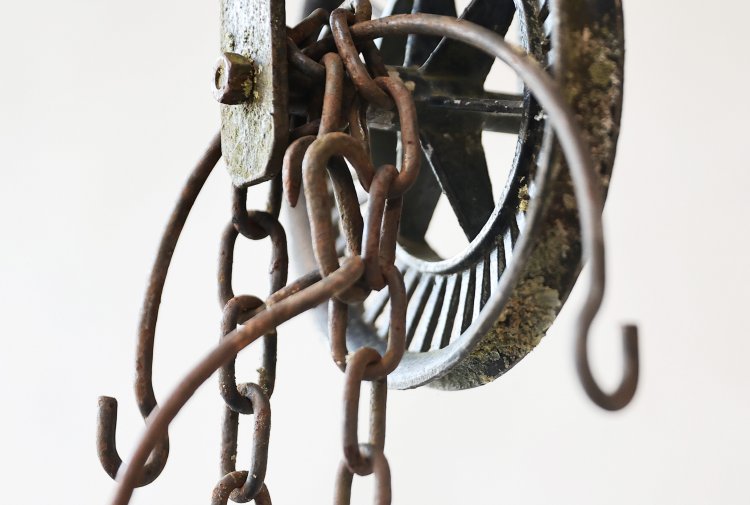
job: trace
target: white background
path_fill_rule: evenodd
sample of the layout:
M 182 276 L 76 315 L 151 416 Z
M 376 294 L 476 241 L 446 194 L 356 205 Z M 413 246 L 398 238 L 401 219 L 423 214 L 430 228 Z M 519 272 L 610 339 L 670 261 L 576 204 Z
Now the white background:
M 750 173 L 746 159 L 748 114 L 747 25 L 750 9 L 745 2 L 626 0 L 626 97 L 619 152 L 606 213 L 609 286 L 605 309 L 596 324 L 592 356 L 603 382 L 613 385 L 620 375 L 618 322 L 631 319 L 641 325 L 642 372 L 639 393 L 631 406 L 615 415 L 599 411 L 585 398 L 574 374 L 570 320 L 580 296 L 574 296 L 539 348 L 501 380 L 476 390 L 450 394 L 427 389 L 390 394 L 387 452 L 393 473 L 394 503 L 749 504 L 750 400 L 748 291 L 750 283 L 748 226 Z M 135 328 L 145 282 L 161 230 L 188 170 L 218 126 L 218 109 L 209 92 L 210 69 L 217 54 L 218 14 L 217 2 L 45 0 L 5 3 L 0 16 L 0 330 L 3 334 L 0 355 L 0 501 L 7 503 L 105 503 L 114 487 L 95 459 L 96 396 L 107 393 L 120 399 L 118 444 L 126 456 L 142 429 L 131 391 Z M 273 398 L 273 431 L 268 483 L 275 504 L 330 502 L 339 453 L 341 377 L 308 317 L 281 327 L 277 391 Z M 218 237 L 229 215 L 229 182 L 222 166 L 211 176 L 180 241 L 166 287 L 157 338 L 155 390 L 162 399 L 178 378 L 217 341 L 220 312 L 214 291 Z M 217 475 L 221 402 L 214 381 L 202 388 L 171 427 L 172 453 L 164 473 L 154 484 L 137 492 L 133 503 L 207 503 Z M 239 245 L 236 290 L 265 294 L 266 244 Z M 368 504 L 371 479 L 355 480 L 355 502 Z M 241 359 L 241 370 L 253 370 L 257 357 L 251 351 Z M 243 423 L 241 444 L 249 444 L 250 422 Z M 289 6 L 290 22 L 298 10 Z

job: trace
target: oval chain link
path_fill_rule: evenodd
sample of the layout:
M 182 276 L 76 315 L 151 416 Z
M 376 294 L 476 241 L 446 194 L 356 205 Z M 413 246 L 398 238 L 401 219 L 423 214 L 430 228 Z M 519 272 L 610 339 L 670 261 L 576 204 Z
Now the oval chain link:
M 347 256 L 361 255 L 366 267 L 361 279 L 346 291 L 330 299 L 330 338 L 333 360 L 345 373 L 344 404 L 343 459 L 337 478 L 335 503 L 349 503 L 353 475 L 375 475 L 377 481 L 376 504 L 390 503 L 390 473 L 384 453 L 387 388 L 387 375 L 397 367 L 405 351 L 406 292 L 402 274 L 394 265 L 397 233 L 401 215 L 401 195 L 415 182 L 421 158 L 415 107 L 409 91 L 398 78 L 388 77 L 378 51 L 371 41 L 358 48 L 351 39 L 348 25 L 370 19 L 371 8 L 367 0 L 346 2 L 329 16 L 337 52 L 326 52 L 316 59 L 309 58 L 303 50 L 326 25 L 327 13 L 318 9 L 287 33 L 292 82 L 298 79 L 319 86 L 311 91 L 304 124 L 297 123 L 290 133 L 290 144 L 283 159 L 280 177 L 274 179 L 267 212 L 246 211 L 246 189 L 233 190 L 233 220 L 223 234 L 219 272 L 219 295 L 224 308 L 222 335 L 230 334 L 235 328 L 272 304 L 274 297 L 286 292 L 286 239 L 278 219 L 277 186 L 281 186 L 290 206 L 295 207 L 304 190 L 319 275 L 310 277 L 308 285 L 339 270 L 336 226 L 340 226 Z M 234 359 L 220 369 L 220 390 L 226 403 L 222 452 L 222 478 L 215 488 L 212 504 L 226 504 L 228 499 L 241 502 L 271 503 L 264 481 L 270 427 L 270 406 L 266 403 L 273 389 L 273 379 L 257 384 L 236 385 Z M 270 236 L 273 247 L 271 275 L 271 296 L 266 304 L 250 295 L 235 296 L 231 285 L 235 243 L 239 233 L 254 241 Z M 391 298 L 390 329 L 384 355 L 371 348 L 363 348 L 350 355 L 346 343 L 349 306 L 386 287 Z M 396 109 L 400 120 L 403 150 L 399 169 L 392 165 L 372 166 L 365 114 L 369 105 Z M 239 414 L 256 415 L 251 471 L 235 471 Z M 372 381 L 370 397 L 370 441 L 361 444 L 357 438 L 360 392 L 363 381 Z M 358 182 L 369 195 L 365 222 L 350 169 L 354 169 Z M 272 353 L 265 352 L 263 370 L 275 370 L 275 335 Z M 332 220 L 331 208 L 338 209 L 338 224 Z M 358 58 L 364 53 L 365 64 Z

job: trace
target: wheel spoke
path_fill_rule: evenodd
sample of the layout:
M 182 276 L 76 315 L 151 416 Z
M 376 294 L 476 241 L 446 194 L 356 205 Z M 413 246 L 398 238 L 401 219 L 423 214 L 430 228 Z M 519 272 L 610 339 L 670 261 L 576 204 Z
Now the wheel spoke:
M 381 47 L 385 61 L 393 66 L 403 57 L 403 66 L 396 69 L 404 80 L 414 84 L 413 94 L 419 114 L 423 151 L 423 170 L 411 190 L 405 195 L 400 236 L 413 243 L 423 243 L 441 192 L 446 195 L 461 226 L 469 241 L 477 235 L 494 209 L 494 198 L 481 139 L 483 130 L 517 133 L 523 112 L 523 96 L 484 92 L 483 84 L 495 59 L 463 44 L 432 36 L 409 35 L 406 39 L 399 37 L 384 38 Z M 397 145 L 398 117 L 392 111 L 371 109 L 368 114 L 373 155 L 377 164 L 394 163 L 396 156 L 381 154 L 394 152 Z M 460 16 L 504 35 L 515 14 L 514 0 L 474 0 Z M 454 0 L 393 0 L 383 14 L 417 12 L 456 16 Z M 419 72 L 413 66 L 422 66 Z
M 401 237 L 412 242 L 422 243 L 430 223 L 441 194 L 441 188 L 431 170 L 421 170 L 419 175 L 413 186 L 405 196 L 403 204 L 403 215 L 408 216 L 401 224 L 399 233 Z M 384 39 L 380 47 L 386 63 L 391 64 L 403 62 L 404 67 L 422 65 L 441 41 L 440 37 L 411 35 L 407 37 L 393 37 Z M 454 0 L 394 0 L 384 14 L 388 15 L 415 12 L 456 16 Z M 384 131 L 373 130 L 371 134 L 372 152 L 394 152 L 397 145 L 396 129 L 397 125 L 389 121 L 391 127 L 383 128 Z M 384 158 L 376 163 L 393 163 L 393 160 Z M 422 164 L 429 167 L 429 161 L 423 156 Z M 393 115 L 391 119 L 397 119 Z
M 516 134 L 519 130 L 524 110 L 524 99 L 522 95 L 490 92 L 479 89 L 461 89 L 462 82 L 443 76 L 426 76 L 420 70 L 404 67 L 390 67 L 389 71 L 397 71 L 401 79 L 412 87 L 412 94 L 419 116 L 420 125 L 462 124 L 480 125 L 482 130 Z M 368 113 L 368 122 L 371 128 L 377 130 L 398 131 L 398 118 L 395 112 L 371 107 Z
M 451 39 L 444 38 L 430 56 L 423 67 L 424 74 L 433 75 L 451 75 L 460 76 L 473 85 L 481 87 L 491 68 L 495 58 L 481 51 Z M 474 0 L 462 13 L 461 18 L 489 29 L 504 36 L 509 28 L 515 13 L 515 5 L 513 0 Z
M 434 51 L 441 41 L 441 37 L 418 35 L 410 35 L 407 40 L 406 49 L 404 60 L 404 66 L 422 66 L 428 58 Z M 455 0 L 414 0 L 413 4 L 412 13 L 424 13 L 451 16 L 456 18 Z
M 385 63 L 389 65 L 399 65 L 404 61 L 405 55 L 405 50 L 407 43 L 407 35 L 401 36 L 392 36 L 381 39 L 380 46 L 381 55 Z M 411 13 L 414 0 L 391 0 L 382 13 L 382 16 L 385 16 Z
M 403 218 L 399 232 L 401 237 L 415 243 L 422 243 L 432 218 L 441 194 L 441 188 L 433 172 L 430 168 L 430 163 L 423 152 L 422 159 L 422 167 L 413 186 L 404 196 L 402 211 Z
M 495 59 L 480 51 L 447 39 L 439 40 L 435 37 L 409 36 L 403 67 L 422 65 L 421 73 L 427 82 L 430 76 L 453 76 L 452 81 L 445 82 L 441 89 L 454 91 L 448 96 L 441 96 L 433 86 L 426 86 L 429 91 L 424 94 L 420 109 L 421 136 L 425 158 L 449 201 L 461 227 L 470 241 L 477 235 L 494 209 L 494 200 L 485 156 L 481 141 L 482 130 L 489 126 L 494 130 L 517 133 L 523 106 L 521 97 L 501 96 L 471 96 L 479 93 Z M 504 35 L 507 31 L 515 13 L 514 0 L 475 0 L 466 8 L 461 17 Z M 421 186 L 418 199 L 415 191 L 414 212 L 405 214 L 405 224 L 417 217 L 414 228 L 409 231 L 417 235 L 425 233 L 437 203 L 436 194 L 425 191 L 430 189 L 428 178 Z M 413 11 L 456 16 L 454 1 L 415 0 Z
M 473 240 L 482 228 L 494 209 L 494 199 L 485 156 L 481 141 L 481 128 L 462 128 L 451 125 L 450 127 L 435 129 L 422 129 L 421 136 L 423 150 L 430 167 L 436 176 L 443 192 L 448 199 L 461 227 L 469 240 Z
M 418 83 L 413 93 L 413 95 L 419 118 L 420 125 L 463 123 L 481 124 L 481 129 L 487 131 L 516 134 L 519 130 L 522 118 L 524 104 L 522 95 L 483 92 L 477 96 L 457 96 L 437 91 L 423 90 Z M 370 108 L 367 113 L 368 125 L 372 130 L 391 131 L 397 131 L 399 127 L 397 114 L 393 111 L 375 108 Z

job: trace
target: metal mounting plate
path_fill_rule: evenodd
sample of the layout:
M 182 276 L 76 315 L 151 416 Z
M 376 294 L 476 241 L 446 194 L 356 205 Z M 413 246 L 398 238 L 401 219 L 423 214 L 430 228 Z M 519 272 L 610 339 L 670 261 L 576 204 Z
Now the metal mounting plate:
M 249 101 L 240 105 L 221 105 L 222 125 L 221 131 L 223 156 L 234 185 L 243 187 L 266 181 L 278 173 L 288 140 L 288 98 L 285 8 L 283 0 L 221 0 L 221 51 L 238 53 L 253 60 L 255 67 L 253 94 Z

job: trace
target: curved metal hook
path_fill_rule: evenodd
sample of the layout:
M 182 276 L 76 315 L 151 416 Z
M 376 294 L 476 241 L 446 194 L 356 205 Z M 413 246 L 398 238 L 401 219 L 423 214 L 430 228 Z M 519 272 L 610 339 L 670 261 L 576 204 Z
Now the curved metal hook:
M 190 211 L 207 178 L 221 156 L 221 138 L 217 133 L 187 180 L 164 231 L 152 270 L 143 304 L 139 326 L 136 362 L 135 396 L 142 417 L 146 420 L 157 405 L 152 383 L 153 355 L 156 326 L 161 298 L 169 267 L 176 245 Z M 114 398 L 100 396 L 97 432 L 97 445 L 99 459 L 106 472 L 114 479 L 123 463 L 116 446 L 117 402 Z M 152 452 L 137 482 L 136 487 L 144 486 L 156 479 L 165 466 L 169 451 L 169 441 L 166 433 Z
M 613 393 L 606 393 L 599 387 L 591 371 L 588 355 L 588 341 L 591 325 L 600 308 L 605 290 L 605 255 L 602 219 L 602 204 L 601 194 L 598 189 L 589 185 L 586 191 L 576 194 L 582 225 L 583 258 L 588 258 L 591 269 L 587 296 L 576 322 L 576 332 L 575 357 L 578 376 L 587 395 L 597 406 L 610 411 L 620 410 L 629 404 L 636 392 L 639 375 L 638 331 L 636 325 L 627 325 L 622 327 L 625 369 L 620 384 Z M 592 169 L 592 180 L 597 177 Z
M 116 431 L 118 403 L 114 397 L 100 396 L 97 429 L 97 450 L 100 461 L 104 469 L 111 478 L 116 480 L 118 472 L 123 462 L 116 447 Z M 136 488 L 150 484 L 157 478 L 165 466 L 169 453 L 169 440 L 166 436 L 158 442 L 144 466 Z
M 594 380 L 589 368 L 586 347 L 589 329 L 603 299 L 605 280 L 603 227 L 602 222 L 603 198 L 600 180 L 591 160 L 591 151 L 579 132 L 580 128 L 567 103 L 558 95 L 557 88 L 546 73 L 541 72 L 525 54 L 515 51 L 494 33 L 477 27 L 466 21 L 427 14 L 411 14 L 361 22 L 351 26 L 351 36 L 355 40 L 401 34 L 405 31 L 426 35 L 432 35 L 456 39 L 494 55 L 508 64 L 527 85 L 547 113 L 567 160 L 578 207 L 582 239 L 582 257 L 590 262 L 592 270 L 586 302 L 580 312 L 577 322 L 577 348 L 579 374 L 585 390 L 593 402 L 606 410 L 617 410 L 627 405 L 635 394 L 638 376 L 638 355 L 637 334 L 633 326 L 626 328 L 625 348 L 626 352 L 626 368 L 624 377 L 618 389 L 612 394 L 604 393 Z
M 622 330 L 624 361 L 624 369 L 623 376 L 619 385 L 613 393 L 605 393 L 598 385 L 592 374 L 589 363 L 587 347 L 588 341 L 588 328 L 579 332 L 575 347 L 577 371 L 584 390 L 592 401 L 598 406 L 606 410 L 613 411 L 620 410 L 629 404 L 633 398 L 637 389 L 639 374 L 639 359 L 638 330 L 635 325 L 623 325 Z

